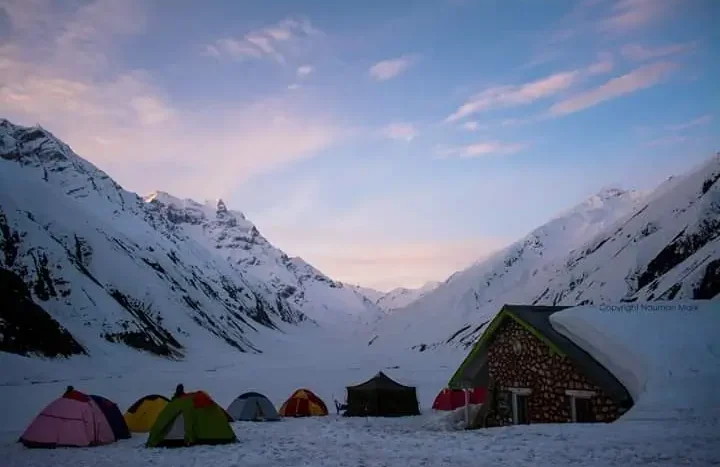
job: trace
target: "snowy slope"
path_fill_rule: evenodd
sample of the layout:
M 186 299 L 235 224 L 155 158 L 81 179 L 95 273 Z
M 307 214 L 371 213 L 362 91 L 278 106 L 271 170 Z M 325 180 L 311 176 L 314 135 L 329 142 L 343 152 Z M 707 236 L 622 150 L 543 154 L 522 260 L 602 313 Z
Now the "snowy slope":
M 676 420 L 680 418 L 720 418 L 720 394 L 716 389 L 720 383 L 720 342 L 717 337 L 720 332 L 720 300 L 698 300 L 694 301 L 666 301 L 623 303 L 572 308 L 553 314 L 550 319 L 553 327 L 583 348 L 613 373 L 627 388 L 635 402 L 633 408 L 620 419 L 625 422 L 632 420 Z
M 182 358 L 201 348 L 222 351 L 260 352 L 254 341 L 263 334 L 308 320 L 293 295 L 280 293 L 275 283 L 266 284 L 247 268 L 230 263 L 217 254 L 217 246 L 210 241 L 198 241 L 197 235 L 189 235 L 182 222 L 155 203 L 148 203 L 116 184 L 109 176 L 72 152 L 70 148 L 44 129 L 19 127 L 0 119 L 0 285 L 4 302 L 35 314 L 12 312 L 5 306 L 0 317 L 0 350 L 20 353 L 37 352 L 49 356 L 83 353 L 94 355 L 125 353 L 126 346 L 164 357 Z M 324 303 L 323 289 L 313 284 L 307 287 L 314 305 L 335 313 L 339 308 L 337 296 Z M 287 260 L 298 276 L 308 275 L 325 278 L 301 260 Z M 218 212 L 209 223 L 221 230 L 235 215 Z M 361 313 L 359 305 L 351 311 Z
M 375 327 L 377 345 L 384 341 L 390 345 L 414 346 L 422 351 L 427 345 L 444 342 L 460 330 L 467 332 L 473 332 L 506 302 L 522 302 L 517 293 L 532 281 L 534 272 L 554 259 L 563 258 L 572 249 L 578 247 L 639 205 L 644 195 L 637 192 L 612 189 L 594 195 L 575 207 L 561 213 L 549 222 L 533 231 L 515 243 L 463 271 L 454 274 L 436 289 L 377 323 Z
M 202 245 L 215 254 L 218 259 L 227 263 L 253 284 L 270 287 L 274 293 L 286 300 L 311 319 L 324 326 L 341 326 L 345 328 L 374 320 L 382 315 L 381 310 L 362 294 L 352 288 L 331 279 L 299 257 L 290 257 L 267 241 L 252 222 L 246 219 L 242 212 L 229 210 L 221 199 L 216 203 L 208 202 L 201 204 L 192 200 L 181 200 L 163 192 L 156 192 L 145 198 L 150 207 L 169 219 L 178 227 L 178 231 Z
M 471 345 L 482 331 L 483 327 L 505 303 L 581 305 L 620 301 L 712 298 L 720 291 L 720 156 L 716 155 L 683 176 L 672 177 L 648 195 L 611 190 L 601 193 L 536 230 L 527 237 L 483 262 L 454 275 L 434 292 L 377 323 L 373 344 L 400 345 L 422 350 L 443 345 Z

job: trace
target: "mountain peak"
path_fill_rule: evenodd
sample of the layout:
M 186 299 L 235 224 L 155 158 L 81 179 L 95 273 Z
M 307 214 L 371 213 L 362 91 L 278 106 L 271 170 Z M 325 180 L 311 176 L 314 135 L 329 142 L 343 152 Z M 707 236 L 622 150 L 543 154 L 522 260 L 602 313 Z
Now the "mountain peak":
M 228 211 L 226 205 L 222 199 L 218 199 L 217 203 L 216 204 L 217 213 L 219 214 L 222 213 L 227 213 Z

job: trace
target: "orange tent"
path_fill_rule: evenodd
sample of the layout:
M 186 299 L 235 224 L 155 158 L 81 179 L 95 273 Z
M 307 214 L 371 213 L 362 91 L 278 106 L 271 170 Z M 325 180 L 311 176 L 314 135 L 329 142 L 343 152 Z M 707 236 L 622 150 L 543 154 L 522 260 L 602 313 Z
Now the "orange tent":
M 311 391 L 307 389 L 300 389 L 295 391 L 285 403 L 284 402 L 278 414 L 285 417 L 325 416 L 329 414 L 326 404 L 316 395 Z

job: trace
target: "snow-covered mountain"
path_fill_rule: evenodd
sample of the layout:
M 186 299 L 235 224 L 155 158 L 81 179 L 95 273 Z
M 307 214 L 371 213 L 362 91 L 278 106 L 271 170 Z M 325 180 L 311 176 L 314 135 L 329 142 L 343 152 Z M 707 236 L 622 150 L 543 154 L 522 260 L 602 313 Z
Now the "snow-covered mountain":
M 393 289 L 378 299 L 376 302 L 381 308 L 387 311 L 391 311 L 405 307 L 436 289 L 441 283 L 436 281 L 431 281 L 416 289 L 412 289 L 401 287 Z
M 524 238 L 485 260 L 455 274 L 435 290 L 377 323 L 370 345 L 399 345 L 420 350 L 445 345 L 470 345 L 501 306 L 506 303 L 560 304 L 569 305 L 638 300 L 708 298 L 719 295 L 720 285 L 720 153 L 686 175 L 672 178 L 648 194 L 613 189 L 604 191 L 556 217 Z
M 352 325 L 374 320 L 382 316 L 382 311 L 364 295 L 340 282 L 331 279 L 299 257 L 290 257 L 267 241 L 241 211 L 228 210 L 223 201 L 200 203 L 188 199 L 182 200 L 163 192 L 155 192 L 145 198 L 151 209 L 168 218 L 190 238 L 202 245 L 254 284 L 270 287 L 273 292 L 289 302 L 308 317 L 322 325 Z
M 356 285 L 346 285 L 365 297 L 386 313 L 405 307 L 437 288 L 442 283 L 435 281 L 429 281 L 421 287 L 415 289 L 400 287 L 384 292 L 369 288 Z
M 24 354 L 37 352 L 47 356 L 123 352 L 129 347 L 169 358 L 182 358 L 196 348 L 216 347 L 223 351 L 260 352 L 254 337 L 307 321 L 308 316 L 358 316 L 366 305 L 369 314 L 379 311 L 363 297 L 344 289 L 299 259 L 291 259 L 270 245 L 240 213 L 229 212 L 220 202 L 214 209 L 191 202 L 175 206 L 169 196 L 155 196 L 150 203 L 118 186 L 108 175 L 80 157 L 49 132 L 39 127 L 25 128 L 0 119 L 0 284 L 2 309 L 0 315 L 0 350 Z

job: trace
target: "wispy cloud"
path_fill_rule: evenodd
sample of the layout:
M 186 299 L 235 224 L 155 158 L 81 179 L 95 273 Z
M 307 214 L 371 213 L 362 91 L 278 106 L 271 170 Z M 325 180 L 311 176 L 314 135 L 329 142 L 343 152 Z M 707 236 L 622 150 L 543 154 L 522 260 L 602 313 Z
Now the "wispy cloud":
M 690 121 L 678 124 L 669 125 L 665 128 L 672 131 L 681 131 L 690 128 L 709 124 L 713 119 L 712 115 L 707 114 L 697 118 Z
M 296 72 L 297 76 L 301 78 L 304 77 L 308 76 L 312 73 L 313 73 L 314 69 L 312 66 L 308 65 L 303 65 L 299 67 L 298 67 Z
M 455 147 L 439 146 L 435 148 L 435 155 L 441 158 L 455 157 L 464 158 L 473 158 L 494 155 L 505 155 L 517 153 L 529 147 L 524 143 L 509 143 L 498 141 L 483 141 L 460 147 Z
M 391 139 L 407 141 L 408 142 L 412 141 L 418 134 L 418 130 L 413 124 L 407 123 L 394 123 L 383 128 L 382 133 L 384 136 Z
M 672 44 L 653 48 L 635 44 L 629 44 L 622 47 L 621 52 L 625 58 L 636 61 L 642 61 L 660 58 L 676 54 L 681 54 L 693 49 L 698 45 L 694 42 L 688 42 L 690 43 Z
M 613 54 L 606 52 L 602 52 L 598 54 L 597 61 L 588 66 L 586 72 L 590 75 L 604 74 L 609 73 L 613 70 L 614 66 Z
M 551 96 L 572 86 L 578 77 L 578 72 L 572 71 L 554 74 L 536 81 L 520 85 L 508 85 L 489 88 L 473 97 L 460 107 L 452 114 L 446 118 L 446 122 L 454 122 L 470 115 L 480 112 L 498 108 L 517 106 L 530 103 L 539 99 Z
M 650 87 L 660 82 L 678 66 L 673 63 L 667 62 L 660 62 L 639 68 L 627 74 L 612 79 L 599 87 L 586 91 L 554 104 L 549 111 L 554 115 L 563 115 L 573 113 L 593 106 L 605 101 Z
M 667 146 L 684 142 L 688 139 L 684 136 L 676 135 L 670 135 L 668 136 L 660 137 L 646 142 L 644 145 L 650 147 Z
M 596 61 L 583 68 L 555 73 L 537 80 L 519 85 L 506 85 L 491 87 L 472 97 L 445 119 L 445 123 L 454 122 L 474 114 L 495 109 L 527 105 L 539 100 L 551 97 L 569 89 L 588 76 L 609 73 L 614 65 L 612 53 L 603 52 L 598 54 Z
M 484 129 L 487 129 L 487 125 L 481 124 L 476 121 L 467 121 L 467 122 L 462 123 L 461 128 L 468 131 L 472 131 L 472 132 Z
M 405 71 L 418 59 L 412 55 L 405 55 L 397 58 L 380 61 L 371 66 L 368 71 L 369 76 L 378 81 L 385 81 L 396 77 Z
M 263 59 L 267 58 L 282 64 L 286 63 L 286 51 L 295 41 L 317 35 L 321 32 L 314 28 L 309 19 L 291 17 L 283 20 L 272 26 L 250 32 L 241 37 L 229 37 L 221 38 L 205 46 L 204 50 L 207 55 L 220 59 L 228 58 L 234 60 Z
M 599 21 L 598 27 L 601 31 L 616 34 L 625 33 L 635 31 L 648 26 L 659 19 L 667 15 L 677 3 L 682 3 L 675 0 L 618 0 L 614 4 L 609 15 Z

